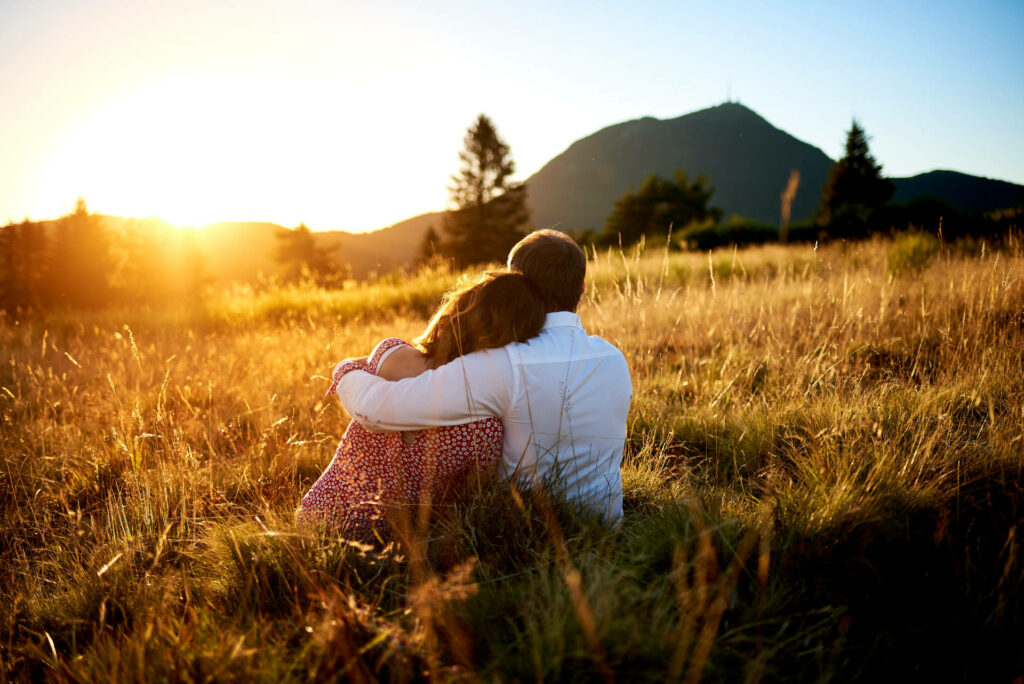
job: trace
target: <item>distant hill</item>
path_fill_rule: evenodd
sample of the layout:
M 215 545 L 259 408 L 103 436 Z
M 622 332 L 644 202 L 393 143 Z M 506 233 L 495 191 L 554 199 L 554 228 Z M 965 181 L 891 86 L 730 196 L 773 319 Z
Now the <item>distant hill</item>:
M 208 273 L 219 281 L 253 281 L 261 274 L 268 276 L 280 274 L 281 270 L 273 259 L 277 231 L 283 229 L 278 224 L 265 222 L 224 222 L 209 225 L 196 230 L 196 245 L 204 257 Z
M 313 233 L 321 243 L 338 243 L 337 253 L 340 260 L 348 263 L 352 266 L 354 278 L 363 278 L 373 272 L 384 273 L 409 264 L 414 260 L 427 229 L 432 226 L 436 231 L 441 232 L 443 212 L 433 212 L 416 216 L 382 229 L 360 234 L 337 231 Z
M 190 230 L 196 247 L 203 256 L 207 274 L 218 282 L 254 282 L 261 276 L 281 275 L 283 269 L 273 258 L 277 243 L 277 235 L 284 227 L 270 222 L 221 222 Z M 440 231 L 443 213 L 436 212 L 419 215 L 380 230 L 359 234 L 337 231 L 314 232 L 313 236 L 320 245 L 333 247 L 338 260 L 351 266 L 353 278 L 362 279 L 374 273 L 383 274 L 411 264 L 414 260 L 425 233 L 430 226 Z M 155 218 L 136 219 L 100 214 L 107 229 L 116 236 L 141 231 L 171 228 L 168 223 Z M 36 222 L 52 235 L 56 219 Z
M 904 203 L 916 197 L 929 196 L 940 198 L 961 210 L 969 213 L 1011 207 L 1024 206 L 1024 186 L 999 180 L 973 176 L 954 171 L 937 170 L 906 178 L 891 178 L 896 187 L 894 198 L 897 202 Z
M 709 176 L 715 191 L 710 203 L 723 209 L 726 217 L 737 214 L 775 225 L 779 222 L 781 193 L 793 168 L 801 170 L 801 181 L 792 210 L 792 220 L 808 219 L 820 202 L 821 190 L 833 161 L 819 149 L 775 127 L 747 107 L 736 103 L 727 103 L 665 121 L 647 117 L 610 126 L 573 143 L 528 179 L 528 199 L 537 227 L 601 229 L 617 198 L 640 185 L 652 172 L 668 178 L 678 168 L 693 178 L 702 173 Z M 1024 186 L 950 171 L 935 171 L 908 178 L 891 178 L 896 187 L 894 201 L 904 202 L 922 195 L 933 195 L 969 212 L 1024 205 Z
M 420 215 L 379 230 L 361 234 L 342 231 L 322 231 L 312 233 L 319 245 L 333 247 L 338 260 L 351 266 L 353 278 L 362 279 L 373 273 L 385 273 L 408 265 L 413 261 L 425 233 L 431 225 L 440 231 L 442 212 L 434 212 Z M 206 259 L 210 273 L 219 279 L 250 281 L 256 279 L 259 274 L 272 275 L 281 273 L 281 268 L 273 259 L 277 232 L 285 228 L 273 223 L 233 222 L 212 224 L 199 230 L 197 242 Z
M 535 224 L 544 227 L 601 229 L 617 197 L 641 184 L 652 172 L 669 178 L 677 168 L 685 171 L 693 178 L 702 173 L 710 177 L 715 190 L 711 203 L 724 209 L 726 217 L 734 213 L 776 225 L 780 218 L 780 196 L 794 167 L 801 171 L 801 182 L 792 211 L 793 219 L 808 217 L 818 204 L 821 187 L 833 162 L 821 150 L 776 128 L 753 111 L 738 103 L 728 103 L 668 120 L 644 118 L 610 126 L 576 142 L 527 180 L 529 201 Z

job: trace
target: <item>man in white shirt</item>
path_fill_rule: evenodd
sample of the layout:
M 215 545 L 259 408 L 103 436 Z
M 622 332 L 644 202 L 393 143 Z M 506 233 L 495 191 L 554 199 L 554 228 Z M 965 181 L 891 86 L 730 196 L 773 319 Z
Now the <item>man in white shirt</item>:
M 503 458 L 498 475 L 557 486 L 562 495 L 614 523 L 622 517 L 622 483 L 620 469 L 632 390 L 628 366 L 622 352 L 601 338 L 586 334 L 575 311 L 583 294 L 586 257 L 571 238 L 555 230 L 533 232 L 514 246 L 509 255 L 508 269 L 522 273 L 535 287 L 545 302 L 546 320 L 539 335 L 525 342 L 474 352 L 412 378 L 391 382 L 362 371 L 349 372 L 340 380 L 337 391 L 350 415 L 369 429 L 402 431 L 466 423 L 492 416 L 500 418 L 504 427 Z

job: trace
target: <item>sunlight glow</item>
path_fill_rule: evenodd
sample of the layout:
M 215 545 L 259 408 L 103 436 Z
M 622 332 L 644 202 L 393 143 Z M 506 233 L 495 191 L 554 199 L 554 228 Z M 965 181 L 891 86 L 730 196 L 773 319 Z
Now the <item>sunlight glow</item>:
M 344 189 L 371 201 L 378 192 L 380 206 L 388 205 L 388 189 L 344 161 L 348 159 L 371 159 L 381 155 L 372 137 L 361 134 L 355 122 L 345 121 L 343 96 L 328 94 L 310 102 L 310 85 L 282 79 L 249 79 L 227 75 L 161 83 L 130 93 L 82 117 L 81 123 L 53 146 L 34 204 L 64 212 L 76 196 L 84 196 L 93 211 L 136 217 L 159 217 L 179 226 L 197 226 L 224 220 L 261 220 L 293 225 L 336 211 Z M 374 218 L 353 216 L 353 223 Z M 356 229 L 381 227 L 355 224 Z M 348 227 L 318 225 L 322 228 Z
M 265 179 L 267 162 L 260 159 L 258 140 L 267 134 L 260 126 L 267 121 L 267 109 L 260 118 L 248 116 L 246 110 L 256 104 L 232 97 L 211 80 L 163 84 L 129 94 L 84 118 L 80 126 L 59 143 L 50 160 L 46 181 L 39 190 L 50 200 L 66 201 L 78 195 L 84 196 L 95 210 L 134 216 L 159 216 L 174 223 L 193 225 L 259 211 L 260 182 Z M 271 114 L 277 98 L 267 100 Z

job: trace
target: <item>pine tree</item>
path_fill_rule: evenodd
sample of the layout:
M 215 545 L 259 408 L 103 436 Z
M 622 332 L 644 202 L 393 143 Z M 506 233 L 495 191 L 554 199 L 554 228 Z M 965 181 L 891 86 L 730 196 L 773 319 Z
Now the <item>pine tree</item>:
M 433 225 L 429 225 L 419 245 L 414 263 L 417 267 L 429 264 L 437 259 L 440 255 L 441 241 L 439 236 Z
M 12 311 L 40 305 L 43 301 L 46 272 L 48 240 L 43 226 L 26 220 L 19 224 L 13 224 L 0 228 L 0 308 Z
M 526 206 L 526 187 L 510 180 L 515 168 L 509 147 L 499 136 L 487 115 L 481 114 L 464 138 L 464 148 L 459 154 L 461 169 L 453 177 L 449 188 L 451 199 L 457 208 L 446 214 L 443 226 L 445 237 L 442 243 L 443 256 L 453 258 L 458 267 L 491 261 L 503 261 L 511 247 L 523 236 L 530 215 Z
M 881 174 L 882 166 L 875 161 L 869 150 L 867 136 L 855 119 L 847 136 L 845 156 L 833 165 L 822 193 L 822 198 L 816 217 L 818 224 L 831 228 L 834 235 L 857 235 L 866 233 L 874 213 L 892 197 L 894 190 L 893 184 Z
M 318 245 L 309 228 L 304 223 L 292 230 L 282 230 L 277 233 L 277 243 L 274 259 L 285 268 L 285 280 L 291 282 L 312 281 L 319 285 L 332 286 L 340 286 L 347 276 L 347 269 L 340 266 L 332 253 L 333 248 Z
M 97 307 L 110 303 L 113 297 L 111 284 L 116 265 L 111 249 L 110 238 L 103 217 L 89 212 L 85 200 L 79 196 L 76 202 L 74 211 L 58 220 L 55 231 L 52 259 L 49 265 L 47 280 L 48 296 L 52 304 L 76 307 Z

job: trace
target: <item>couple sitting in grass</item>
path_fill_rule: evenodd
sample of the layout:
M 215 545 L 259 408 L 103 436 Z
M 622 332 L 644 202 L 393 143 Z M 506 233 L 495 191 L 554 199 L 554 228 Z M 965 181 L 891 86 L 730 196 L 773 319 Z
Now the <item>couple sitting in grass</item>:
M 559 495 L 614 524 L 622 517 L 622 485 L 620 469 L 632 390 L 628 366 L 621 352 L 607 341 L 585 334 L 576 311 L 584 290 L 586 257 L 572 239 L 555 230 L 533 231 L 510 250 L 507 271 L 485 273 L 479 280 L 449 292 L 424 333 L 411 344 L 395 338 L 380 342 L 369 357 L 343 361 L 335 369 L 329 393 L 336 391 L 352 419 L 330 464 L 303 499 L 298 519 L 310 522 L 320 520 L 336 526 L 349 538 L 370 539 L 379 525 L 409 520 L 410 508 L 441 502 L 472 476 L 497 470 L 497 477 L 535 485 L 557 481 Z

